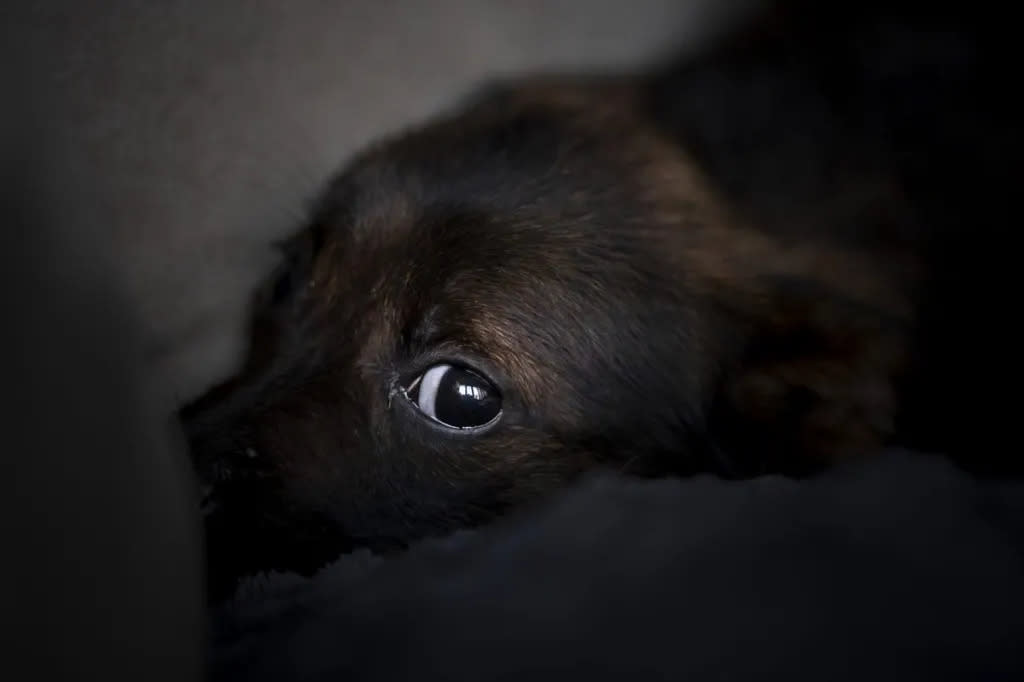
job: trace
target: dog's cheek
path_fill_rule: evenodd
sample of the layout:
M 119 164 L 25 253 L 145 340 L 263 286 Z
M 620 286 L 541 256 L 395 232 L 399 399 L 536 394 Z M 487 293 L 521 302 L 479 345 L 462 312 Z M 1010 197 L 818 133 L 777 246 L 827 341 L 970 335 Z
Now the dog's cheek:
M 401 509 L 394 509 L 395 496 L 371 499 L 360 492 L 362 503 L 369 506 L 361 509 L 360 517 L 367 519 L 380 515 L 389 516 L 397 512 L 402 515 L 401 523 L 412 536 L 436 534 L 487 522 L 511 509 L 538 500 L 560 488 L 594 464 L 584 453 L 576 451 L 552 435 L 541 430 L 520 426 L 498 427 L 492 432 L 478 436 L 450 438 L 442 434 L 430 434 L 417 447 L 381 453 L 390 463 L 387 485 L 392 491 L 400 489 Z

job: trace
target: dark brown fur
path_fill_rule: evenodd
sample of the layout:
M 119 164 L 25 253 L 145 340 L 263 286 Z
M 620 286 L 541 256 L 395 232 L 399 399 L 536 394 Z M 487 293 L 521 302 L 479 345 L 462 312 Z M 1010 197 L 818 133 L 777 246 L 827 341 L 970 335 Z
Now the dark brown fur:
M 286 243 L 287 263 L 257 302 L 251 359 L 241 373 L 186 410 L 198 471 L 213 487 L 214 510 L 208 517 L 214 589 L 218 593 L 240 574 L 274 567 L 308 571 L 353 545 L 395 549 L 416 538 L 477 524 L 566 484 L 580 473 L 601 465 L 644 476 L 704 472 L 740 477 L 769 472 L 804 474 L 893 443 L 914 445 L 932 403 L 913 399 L 912 379 L 922 372 L 923 305 L 936 261 L 919 182 L 927 181 L 927 133 L 919 140 L 901 126 L 906 113 L 886 100 L 894 83 L 876 76 L 870 39 L 879 24 L 854 11 L 823 41 L 796 16 L 765 23 L 678 67 L 638 77 L 539 77 L 496 85 L 451 115 L 368 149 L 330 184 L 310 225 Z M 501 391 L 504 413 L 496 427 L 477 435 L 447 432 L 421 417 L 400 388 L 439 359 L 465 364 L 488 376 Z M 944 68 L 947 80 L 922 88 L 910 112 L 937 117 L 970 99 L 955 44 L 884 62 L 913 84 Z

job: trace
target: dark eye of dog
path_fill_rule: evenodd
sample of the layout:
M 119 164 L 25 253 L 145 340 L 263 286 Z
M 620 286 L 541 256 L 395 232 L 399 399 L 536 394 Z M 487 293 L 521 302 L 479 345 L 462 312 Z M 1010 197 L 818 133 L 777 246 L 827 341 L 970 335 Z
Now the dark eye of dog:
M 466 368 L 448 364 L 438 364 L 431 367 L 413 381 L 405 391 L 407 397 L 425 416 L 448 427 L 456 429 L 469 429 L 484 426 L 497 419 L 502 409 L 501 396 L 497 389 L 489 380 Z

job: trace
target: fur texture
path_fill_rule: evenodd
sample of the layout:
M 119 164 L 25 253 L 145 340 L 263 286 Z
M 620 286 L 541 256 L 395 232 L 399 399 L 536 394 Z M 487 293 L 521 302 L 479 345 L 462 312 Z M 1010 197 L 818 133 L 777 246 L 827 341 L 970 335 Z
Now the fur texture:
M 964 349 L 950 341 L 959 325 L 928 307 L 948 292 L 946 248 L 970 215 L 979 231 L 995 230 L 1003 214 L 991 192 L 1004 184 L 1005 145 L 1019 144 L 1016 122 L 1000 107 L 997 56 L 986 33 L 966 19 L 858 3 L 823 15 L 812 2 L 780 5 L 700 56 L 634 76 L 539 76 L 495 84 L 451 114 L 366 149 L 329 184 L 310 224 L 284 245 L 286 264 L 256 302 L 250 360 L 240 374 L 185 410 L 197 468 L 211 488 L 208 542 L 214 596 L 226 594 L 239 575 L 274 568 L 312 572 L 338 553 L 359 546 L 390 551 L 419 538 L 479 524 L 563 486 L 595 467 L 642 475 L 677 475 L 708 471 L 731 478 L 773 473 L 804 475 L 888 445 L 932 445 L 956 457 L 961 444 L 933 384 L 939 370 L 955 363 Z M 483 432 L 455 432 L 422 417 L 405 389 L 438 361 L 469 367 L 489 380 L 502 399 L 502 417 Z M 989 160 L 993 135 L 1004 148 Z

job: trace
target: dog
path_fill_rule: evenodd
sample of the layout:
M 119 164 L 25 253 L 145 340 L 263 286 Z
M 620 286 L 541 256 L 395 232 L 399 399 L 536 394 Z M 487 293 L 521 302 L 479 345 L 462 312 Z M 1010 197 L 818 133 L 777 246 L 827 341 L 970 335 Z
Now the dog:
M 394 552 L 419 539 L 485 523 L 569 484 L 582 473 L 602 467 L 637 476 L 808 474 L 894 445 L 953 453 L 970 449 L 971 407 L 948 398 L 958 390 L 969 396 L 972 368 L 961 365 L 973 301 L 954 267 L 968 261 L 964 226 L 993 235 L 1003 220 L 1011 146 L 1019 144 L 1016 119 L 1001 106 L 1000 53 L 963 14 L 918 13 L 910 3 L 842 3 L 825 9 L 800 1 L 772 4 L 704 50 L 636 74 L 534 74 L 490 84 L 445 115 L 367 147 L 328 183 L 306 224 L 282 244 L 282 265 L 255 296 L 245 367 L 182 410 L 197 472 L 204 483 L 211 597 L 224 598 L 240 576 L 276 569 L 308 574 L 355 546 Z

